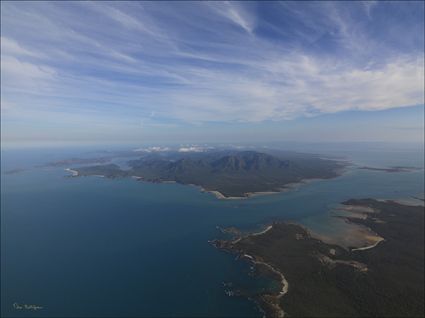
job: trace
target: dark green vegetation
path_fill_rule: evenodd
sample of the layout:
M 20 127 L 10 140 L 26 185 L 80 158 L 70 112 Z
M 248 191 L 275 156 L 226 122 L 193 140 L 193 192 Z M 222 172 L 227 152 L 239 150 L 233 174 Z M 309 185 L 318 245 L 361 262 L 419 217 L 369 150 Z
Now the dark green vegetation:
M 121 170 L 119 166 L 115 164 L 108 164 L 106 165 L 99 165 L 95 166 L 83 167 L 73 169 L 73 170 L 78 171 L 79 175 L 101 175 L 110 178 L 122 177 L 126 177 L 128 175 L 126 171 Z
M 299 182 L 304 179 L 319 178 L 329 178 L 336 177 L 343 166 L 340 162 L 322 159 L 314 155 L 289 153 L 274 155 L 252 151 L 224 151 L 220 152 L 211 152 L 200 154 L 188 154 L 170 158 L 169 156 L 149 155 L 137 160 L 129 161 L 130 169 L 125 171 L 112 164 L 72 169 L 79 171 L 79 175 L 104 175 L 108 177 L 136 176 L 151 182 L 173 181 L 184 184 L 194 184 L 202 187 L 208 191 L 217 191 L 226 196 L 242 197 L 252 192 L 279 191 L 289 184 Z
M 382 202 L 370 199 L 350 200 L 344 203 L 348 205 L 365 206 L 373 208 L 375 212 L 363 220 L 358 218 L 348 218 L 352 222 L 362 224 L 370 228 L 385 239 L 373 248 L 365 250 L 347 251 L 340 247 L 324 243 L 311 237 L 306 229 L 294 224 L 275 223 L 272 229 L 261 235 L 248 236 L 236 242 L 226 241 L 215 241 L 216 246 L 242 254 L 249 254 L 259 261 L 263 261 L 271 265 L 284 275 L 289 284 L 289 291 L 282 298 L 259 295 L 259 303 L 271 317 L 277 314 L 274 304 L 280 305 L 288 316 L 305 317 L 340 317 L 344 316 L 359 317 L 424 317 L 424 208 L 419 206 L 407 206 L 390 201 Z
M 102 157 L 100 158 L 74 158 L 57 161 L 49 163 L 45 166 L 55 166 L 53 167 L 60 166 L 68 166 L 72 164 L 97 164 L 109 162 L 112 158 Z
M 135 157 L 139 157 L 141 155 L 137 152 L 133 151 L 98 151 L 97 154 L 102 156 L 91 157 L 85 158 L 71 158 L 50 162 L 40 167 L 57 167 L 75 165 L 100 164 L 105 164 L 110 162 L 114 159 L 121 158 Z
M 26 169 L 21 168 L 18 168 L 14 169 L 8 170 L 3 173 L 7 174 L 14 174 L 22 172 L 26 170 Z

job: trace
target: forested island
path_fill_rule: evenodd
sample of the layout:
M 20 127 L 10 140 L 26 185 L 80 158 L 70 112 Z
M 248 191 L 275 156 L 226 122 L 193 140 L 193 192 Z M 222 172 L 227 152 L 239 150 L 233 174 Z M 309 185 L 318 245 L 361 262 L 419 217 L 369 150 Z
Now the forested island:
M 204 153 L 179 155 L 172 157 L 167 156 L 151 155 L 135 160 L 128 161 L 129 169 L 123 169 L 113 163 L 102 165 L 72 168 L 75 176 L 101 175 L 109 178 L 124 177 L 133 177 L 150 182 L 173 182 L 196 185 L 207 191 L 214 193 L 218 198 L 238 198 L 250 196 L 259 193 L 279 192 L 307 179 L 326 179 L 338 176 L 348 163 L 335 160 L 323 159 L 316 155 L 292 153 L 272 154 L 254 151 L 221 151 Z
M 279 317 L 285 314 L 294 317 L 340 317 L 344 316 L 359 317 L 424 317 L 424 207 L 403 205 L 392 201 L 381 201 L 370 199 L 345 201 L 343 205 L 355 208 L 352 216 L 347 216 L 347 221 L 370 228 L 381 239 L 371 246 L 344 248 L 337 245 L 327 244 L 311 235 L 309 231 L 300 225 L 276 222 L 260 234 L 236 237 L 232 240 L 216 240 L 212 243 L 217 247 L 235 253 L 262 268 L 262 272 L 267 272 L 282 285 L 279 291 L 260 294 L 254 298 L 268 317 Z

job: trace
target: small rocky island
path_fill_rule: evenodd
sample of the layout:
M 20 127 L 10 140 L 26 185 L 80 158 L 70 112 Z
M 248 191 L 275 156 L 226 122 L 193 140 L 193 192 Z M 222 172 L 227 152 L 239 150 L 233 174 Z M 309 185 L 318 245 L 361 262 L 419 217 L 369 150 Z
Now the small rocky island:
M 246 197 L 256 194 L 263 194 L 273 192 L 279 192 L 286 189 L 292 185 L 308 179 L 326 179 L 338 176 L 347 163 L 334 160 L 323 159 L 316 155 L 294 153 L 272 154 L 254 151 L 222 151 L 218 152 L 211 152 L 170 156 L 150 155 L 127 162 L 130 168 L 126 170 L 121 169 L 118 165 L 112 163 L 108 164 L 73 168 L 74 176 L 87 176 L 96 175 L 110 178 L 123 177 L 132 177 L 149 182 L 175 182 L 200 186 L 203 190 L 214 193 L 218 198 L 239 198 Z
M 378 171 L 391 173 L 404 172 L 411 172 L 419 170 L 421 170 L 421 168 L 415 167 L 395 166 L 390 167 L 386 168 L 377 167 L 363 166 L 362 166 L 357 169 L 367 170 Z
M 354 208 L 353 216 L 348 216 L 347 221 L 367 227 L 373 231 L 380 239 L 370 246 L 344 248 L 338 245 L 328 244 L 312 236 L 308 230 L 299 225 L 277 222 L 260 233 L 237 237 L 232 240 L 216 240 L 212 242 L 216 247 L 239 255 L 275 278 L 281 286 L 281 290 L 257 295 L 255 300 L 268 317 L 281 317 L 285 315 L 293 317 L 418 317 L 424 317 L 424 207 L 403 205 L 393 201 L 381 201 L 370 199 L 344 201 L 345 206 Z

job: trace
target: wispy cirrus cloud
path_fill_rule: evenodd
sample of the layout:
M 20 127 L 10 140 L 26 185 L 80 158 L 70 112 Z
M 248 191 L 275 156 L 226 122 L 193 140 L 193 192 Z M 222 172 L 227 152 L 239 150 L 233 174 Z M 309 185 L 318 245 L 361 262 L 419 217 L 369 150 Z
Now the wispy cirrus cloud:
M 15 41 L 6 37 L 1 37 L 0 41 L 1 43 L 1 49 L 3 54 L 9 56 L 22 56 L 39 57 L 41 54 L 38 52 L 30 51 L 32 50 L 23 47 L 18 43 Z
M 127 123 L 134 118 L 147 118 L 158 123 L 174 121 L 182 123 L 277 121 L 354 110 L 379 110 L 424 104 L 423 3 L 406 4 L 370 2 L 346 3 L 324 2 L 299 3 L 293 2 L 250 3 L 230 2 L 161 3 L 143 2 L 38 2 L 26 3 L 2 2 L 2 100 L 3 118 L 18 118 L 26 112 L 35 115 L 49 112 L 60 120 L 70 115 L 91 117 L 114 118 L 114 124 Z

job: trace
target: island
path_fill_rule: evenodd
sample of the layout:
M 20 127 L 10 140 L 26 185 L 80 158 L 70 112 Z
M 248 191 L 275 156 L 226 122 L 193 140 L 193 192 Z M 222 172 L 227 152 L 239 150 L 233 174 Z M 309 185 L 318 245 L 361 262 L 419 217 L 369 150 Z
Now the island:
M 396 202 L 370 199 L 348 200 L 342 204 L 348 207 L 353 207 L 353 216 L 347 216 L 347 221 L 367 227 L 373 231 L 380 239 L 368 246 L 344 248 L 336 244 L 328 244 L 315 237 L 305 228 L 297 224 L 276 222 L 260 233 L 236 237 L 231 240 L 215 240 L 211 243 L 218 248 L 234 253 L 250 262 L 275 279 L 281 287 L 277 290 L 255 295 L 255 300 L 267 317 L 281 317 L 285 315 L 293 317 L 424 317 L 424 207 L 404 205 Z M 233 228 L 232 233 L 238 233 Z
M 61 160 L 56 161 L 47 163 L 45 166 L 57 167 L 61 166 L 65 166 L 75 164 L 97 164 L 109 162 L 112 159 L 108 157 L 98 157 L 94 158 L 73 158 Z
M 386 168 L 374 167 L 366 166 L 362 166 L 357 169 L 367 170 L 378 171 L 393 173 L 402 172 L 410 172 L 414 171 L 421 170 L 421 168 L 415 167 L 395 166 L 390 167 Z
M 20 168 L 17 168 L 13 169 L 7 170 L 3 173 L 6 174 L 16 174 L 27 170 L 28 169 Z
M 282 154 L 272 154 L 254 151 L 222 151 L 218 152 L 211 152 L 191 154 L 180 154 L 176 157 L 160 155 L 148 155 L 136 160 L 130 160 L 128 164 L 130 168 L 126 170 L 121 169 L 118 165 L 112 164 L 78 167 L 69 169 L 76 172 L 74 176 L 83 176 L 100 175 L 111 178 L 120 177 L 130 177 L 149 182 L 174 182 L 199 186 L 204 191 L 211 192 L 219 198 L 244 198 L 254 195 L 280 192 L 292 187 L 306 180 L 315 179 L 326 179 L 333 178 L 341 174 L 348 163 L 331 159 L 323 159 L 316 155 L 292 153 L 286 152 Z

